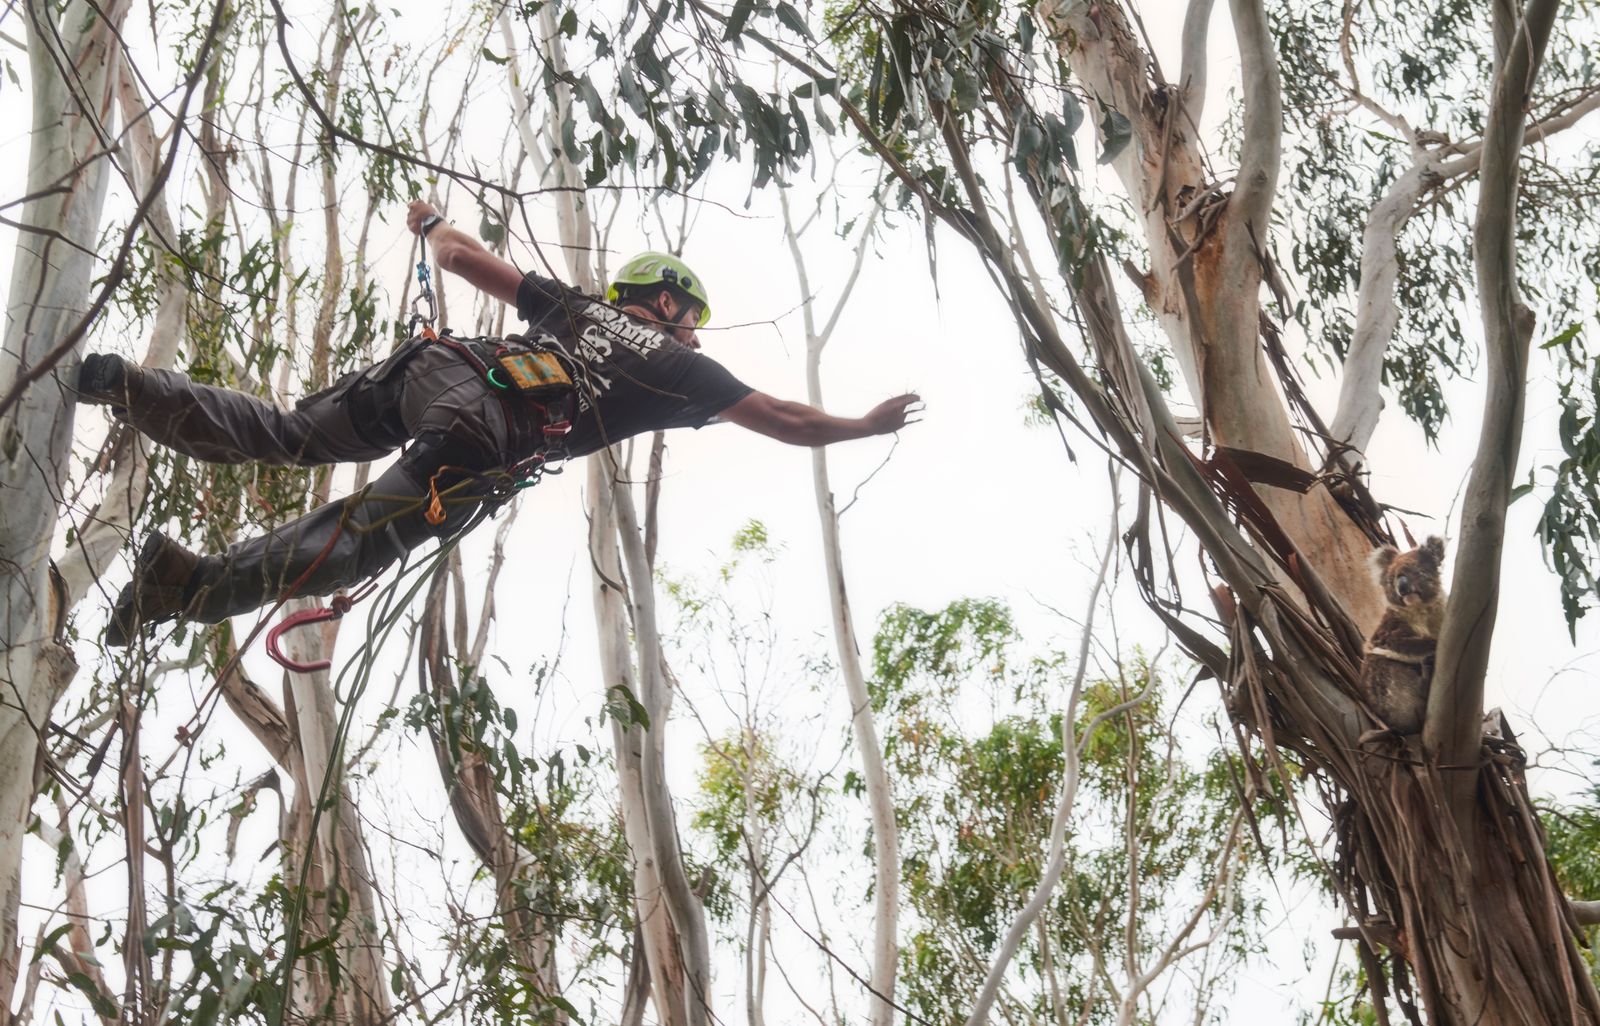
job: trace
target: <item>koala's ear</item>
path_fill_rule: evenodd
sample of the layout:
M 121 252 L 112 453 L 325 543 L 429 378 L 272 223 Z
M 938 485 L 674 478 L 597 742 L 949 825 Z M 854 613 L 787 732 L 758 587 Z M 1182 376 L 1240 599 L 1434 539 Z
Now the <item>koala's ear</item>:
M 1442 563 L 1445 550 L 1445 542 L 1440 536 L 1430 536 L 1423 542 L 1422 551 L 1437 563 Z
M 1374 580 L 1381 586 L 1383 585 L 1386 571 L 1395 558 L 1400 554 L 1394 546 L 1385 545 L 1373 550 L 1369 556 L 1369 564 Z

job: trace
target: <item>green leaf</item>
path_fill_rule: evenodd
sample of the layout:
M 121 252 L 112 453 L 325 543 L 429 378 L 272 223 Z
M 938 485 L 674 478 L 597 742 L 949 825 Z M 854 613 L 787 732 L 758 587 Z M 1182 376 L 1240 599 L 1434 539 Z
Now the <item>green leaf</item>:
M 55 929 L 36 945 L 34 954 L 30 964 L 37 962 L 44 957 L 55 943 L 71 929 L 73 925 L 69 922 Z
M 1100 127 L 1103 139 L 1103 149 L 1098 163 L 1103 165 L 1112 162 L 1131 139 L 1132 132 L 1129 120 L 1119 112 L 1109 107 L 1104 107 L 1104 115 Z
M 498 245 L 504 240 L 506 232 L 505 227 L 491 220 L 486 212 L 481 215 L 478 230 L 481 239 L 493 245 Z
M 755 0 L 737 0 L 729 16 L 724 36 L 725 40 L 735 40 L 739 37 L 755 6 Z
M 1582 322 L 1575 322 L 1543 344 L 1539 348 L 1543 350 L 1548 350 L 1560 346 L 1564 346 L 1571 342 L 1582 331 Z
M 778 20 L 796 34 L 809 40 L 814 38 L 803 18 L 793 6 L 784 0 L 780 0 L 777 6 L 777 14 Z
M 480 53 L 483 58 L 497 65 L 503 66 L 509 63 L 509 57 L 500 57 L 496 55 L 485 46 L 480 48 Z

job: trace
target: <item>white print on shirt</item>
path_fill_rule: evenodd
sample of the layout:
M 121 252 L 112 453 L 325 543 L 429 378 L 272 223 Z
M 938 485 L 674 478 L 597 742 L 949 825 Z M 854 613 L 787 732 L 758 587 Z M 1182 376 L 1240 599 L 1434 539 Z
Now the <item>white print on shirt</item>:
M 646 359 L 664 345 L 666 339 L 660 332 L 637 323 L 622 313 L 602 304 L 592 303 L 582 312 L 592 323 L 582 331 L 580 347 L 583 357 L 609 358 L 613 342 L 619 343 Z
M 614 343 L 619 343 L 648 361 L 651 354 L 661 349 L 666 340 L 660 332 L 637 323 L 625 315 L 604 304 L 590 303 L 580 313 L 591 322 L 582 332 L 578 340 L 579 360 L 584 364 L 586 388 L 579 388 L 579 409 L 586 412 L 592 405 L 591 394 L 611 390 L 613 380 L 601 370 L 610 359 Z

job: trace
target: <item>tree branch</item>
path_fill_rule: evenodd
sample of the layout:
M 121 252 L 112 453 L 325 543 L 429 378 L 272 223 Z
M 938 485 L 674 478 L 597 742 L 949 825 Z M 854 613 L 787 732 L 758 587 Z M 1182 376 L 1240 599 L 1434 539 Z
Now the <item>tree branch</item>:
M 1377 425 L 1383 405 L 1380 391 L 1383 363 L 1398 323 L 1399 311 L 1394 295 L 1399 269 L 1396 240 L 1422 198 L 1438 186 L 1477 171 L 1482 161 L 1483 144 L 1479 141 L 1447 160 L 1441 160 L 1438 150 L 1421 155 L 1410 168 L 1398 177 L 1372 211 L 1363 234 L 1361 266 L 1352 343 L 1343 366 L 1338 404 L 1330 426 L 1330 434 L 1356 451 L 1347 462 L 1352 468 L 1358 465 Z M 1559 112 L 1527 126 L 1521 144 L 1524 148 L 1573 127 L 1600 106 L 1600 89 L 1587 92 Z
M 1463 507 L 1461 533 L 1424 730 L 1424 748 L 1444 765 L 1467 765 L 1475 760 L 1480 744 L 1484 680 L 1497 609 L 1506 514 L 1518 456 L 1524 413 L 1526 371 L 1534 317 L 1519 296 L 1515 262 L 1515 214 L 1520 150 L 1524 133 L 1523 115 L 1551 30 L 1560 0 L 1531 0 L 1495 79 L 1485 132 L 1479 203 L 1474 232 L 1474 247 L 1487 356 L 1488 393 L 1478 447 Z M 1470 796 L 1471 775 L 1458 773 L 1453 797 L 1459 809 Z
M 1179 84 L 1183 98 L 1183 112 L 1192 123 L 1198 124 L 1204 108 L 1208 69 L 1207 47 L 1210 21 L 1215 0 L 1190 0 L 1185 16 L 1182 34 L 1180 78 Z
M 1244 101 L 1244 120 L 1237 185 L 1230 203 L 1229 222 L 1230 262 L 1255 257 L 1248 233 L 1253 225 L 1258 238 L 1265 239 L 1281 161 L 1282 111 L 1281 85 L 1274 46 L 1261 0 L 1229 0 L 1241 57 L 1241 73 Z

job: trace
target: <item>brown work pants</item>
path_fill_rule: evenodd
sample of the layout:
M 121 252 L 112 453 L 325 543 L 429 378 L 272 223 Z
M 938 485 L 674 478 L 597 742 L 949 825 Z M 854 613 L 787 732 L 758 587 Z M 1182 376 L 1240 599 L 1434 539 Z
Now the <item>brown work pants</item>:
M 444 466 L 482 472 L 514 463 L 520 447 L 501 399 L 461 356 L 440 344 L 408 343 L 386 361 L 352 374 L 287 411 L 242 392 L 197 383 L 176 372 L 145 369 L 123 419 L 151 438 L 179 452 L 210 462 L 311 466 L 378 459 L 412 439 L 406 454 L 359 493 L 317 508 L 262 535 L 237 542 L 221 554 L 202 557 L 186 616 L 211 624 L 288 595 L 322 595 L 370 578 L 428 538 L 448 536 L 466 524 L 481 507 L 477 501 L 448 502 L 444 524 L 432 525 L 423 517 L 429 481 Z M 456 500 L 474 492 L 469 478 L 446 470 L 450 482 L 469 480 Z

